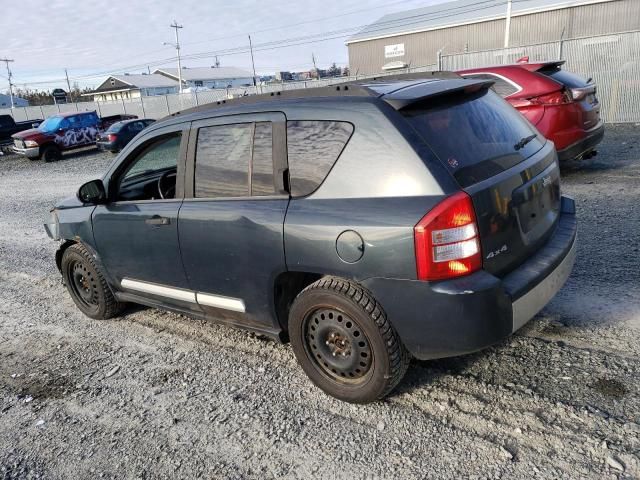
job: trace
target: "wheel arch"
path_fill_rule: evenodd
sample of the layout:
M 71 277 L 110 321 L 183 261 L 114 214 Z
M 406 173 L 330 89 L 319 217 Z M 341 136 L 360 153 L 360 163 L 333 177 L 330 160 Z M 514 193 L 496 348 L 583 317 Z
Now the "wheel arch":
M 277 321 L 281 329 L 281 340 L 288 343 L 288 329 L 289 313 L 292 303 L 300 292 L 310 285 L 326 275 L 315 272 L 293 271 L 286 271 L 278 275 L 274 282 L 274 304 Z

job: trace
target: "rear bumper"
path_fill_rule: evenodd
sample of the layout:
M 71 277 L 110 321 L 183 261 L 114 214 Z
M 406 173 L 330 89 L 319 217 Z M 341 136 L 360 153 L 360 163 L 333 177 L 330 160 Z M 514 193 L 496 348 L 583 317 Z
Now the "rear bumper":
M 563 207 L 556 230 L 545 246 L 518 268 L 503 278 L 498 278 L 483 270 L 459 279 L 431 283 L 418 281 L 374 278 L 362 282 L 381 303 L 406 347 L 418 359 L 440 358 L 474 352 L 500 341 L 524 325 L 546 305 L 563 285 L 570 274 L 575 260 L 577 225 L 573 200 L 563 196 Z
M 592 151 L 602 140 L 604 136 L 604 124 L 600 123 L 599 125 L 586 132 L 586 135 L 578 141 L 561 150 L 558 151 L 558 157 L 559 161 L 567 161 L 579 157 L 588 152 Z
M 118 151 L 118 147 L 114 143 L 106 142 L 96 142 L 96 145 L 99 150 L 104 151 L 116 152 Z
M 14 146 L 13 148 L 13 152 L 19 155 L 21 155 L 25 156 L 29 158 L 38 158 L 40 154 L 39 149 L 39 147 L 20 148 Z

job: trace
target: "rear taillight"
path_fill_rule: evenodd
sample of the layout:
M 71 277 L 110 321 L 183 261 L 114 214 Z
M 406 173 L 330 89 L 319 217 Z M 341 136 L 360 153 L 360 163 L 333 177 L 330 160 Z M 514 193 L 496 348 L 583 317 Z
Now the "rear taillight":
M 587 97 L 590 93 L 595 93 L 595 89 L 592 85 L 587 87 L 581 88 L 574 88 L 570 90 L 571 95 L 573 100 L 576 101 L 580 101 Z
M 543 105 L 556 105 L 569 104 L 573 102 L 572 93 L 567 90 L 563 89 L 551 93 L 543 95 L 530 99 L 531 103 Z
M 107 137 L 108 141 L 111 142 L 115 142 L 117 139 L 117 135 L 113 134 L 108 134 Z
M 463 276 L 478 270 L 482 267 L 482 261 L 477 224 L 472 202 L 470 196 L 463 192 L 459 192 L 449 197 L 440 203 L 421 219 L 414 228 L 414 235 L 417 271 L 418 280 L 440 280 Z

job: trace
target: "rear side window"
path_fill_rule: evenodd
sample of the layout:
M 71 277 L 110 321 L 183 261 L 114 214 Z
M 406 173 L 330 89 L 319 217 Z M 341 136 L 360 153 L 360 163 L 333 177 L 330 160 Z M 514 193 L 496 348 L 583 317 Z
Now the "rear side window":
M 557 81 L 562 84 L 566 87 L 571 88 L 581 88 L 586 86 L 590 83 L 587 80 L 580 76 L 573 73 L 562 70 L 559 68 L 555 68 L 551 69 L 543 69 L 538 72 L 541 73 Z
M 251 123 L 204 127 L 199 129 L 196 152 L 195 181 L 195 198 L 241 197 L 273 195 L 277 193 L 274 185 L 272 124 L 268 122 Z
M 484 74 L 475 74 L 465 75 L 465 78 L 481 79 L 486 80 L 493 81 L 494 83 L 491 88 L 495 92 L 502 97 L 506 97 L 513 94 L 518 92 L 520 90 L 517 86 L 498 76 L 491 74 L 488 73 Z
M 291 194 L 295 197 L 305 196 L 316 190 L 324 180 L 348 142 L 353 132 L 353 125 L 347 122 L 329 121 L 287 121 L 287 138 L 288 160 L 291 184 Z
M 539 138 L 538 132 L 512 107 L 492 91 L 484 90 L 475 94 L 444 97 L 438 100 L 432 100 L 423 108 L 415 108 L 402 112 L 410 123 L 453 175 L 461 186 L 465 187 L 495 175 L 516 165 L 536 152 L 542 147 L 544 140 Z

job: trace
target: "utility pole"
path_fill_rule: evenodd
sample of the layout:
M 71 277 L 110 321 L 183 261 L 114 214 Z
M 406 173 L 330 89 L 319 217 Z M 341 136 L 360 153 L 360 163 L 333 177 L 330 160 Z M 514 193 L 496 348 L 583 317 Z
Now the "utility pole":
M 316 59 L 314 54 L 312 51 L 312 60 L 314 67 L 314 71 L 317 76 L 318 80 L 320 76 L 316 65 Z
M 66 82 L 68 87 L 69 97 L 70 103 L 73 103 L 73 99 L 71 93 L 71 87 L 68 75 L 67 69 L 65 69 Z
M 217 54 L 215 57 L 215 68 L 219 68 L 220 67 L 220 63 Z
M 252 44 L 251 37 L 252 36 L 248 35 L 250 50 L 252 65 L 254 82 L 254 86 L 256 86 L 256 73 L 254 59 Z
M 512 0 L 507 0 L 507 9 L 505 27 L 504 44 L 504 48 L 508 48 L 509 46 L 510 28 L 512 12 Z
M 5 62 L 8 76 L 10 95 L 11 109 L 15 109 L 14 102 L 13 90 L 12 77 L 12 73 L 9 67 L 9 63 L 14 61 L 13 59 L 9 59 L 3 58 L 4 59 L 0 59 L 0 61 Z
M 170 27 L 175 29 L 175 39 L 176 41 L 174 46 L 176 50 L 178 66 L 179 91 L 179 94 L 183 92 L 181 65 L 180 49 L 179 38 L 178 30 L 183 28 L 183 25 L 178 25 L 176 20 L 174 20 L 173 24 L 170 25 Z M 173 44 L 165 42 L 164 45 L 171 45 Z

